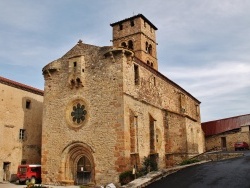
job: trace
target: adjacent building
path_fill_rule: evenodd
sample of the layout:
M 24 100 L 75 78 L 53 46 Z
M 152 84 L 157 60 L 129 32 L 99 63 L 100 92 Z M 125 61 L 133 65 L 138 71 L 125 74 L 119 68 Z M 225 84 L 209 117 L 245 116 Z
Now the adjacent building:
M 0 78 L 0 93 L 1 91 L 0 100 L 0 161 L 1 167 L 0 178 L 0 182 L 4 180 L 10 181 L 15 180 L 15 176 L 17 172 L 17 166 L 20 164 L 30 163 L 41 164 L 41 139 L 42 121 L 43 99 L 43 91 L 39 90 L 23 84 L 1 77 Z
M 250 114 L 245 114 L 247 115 L 242 115 L 228 118 L 211 121 L 202 123 L 202 128 L 205 134 L 206 146 L 206 150 L 217 149 L 232 151 L 235 149 L 233 145 L 237 142 L 245 142 L 249 144 L 250 144 L 250 134 L 249 130 L 250 122 Z

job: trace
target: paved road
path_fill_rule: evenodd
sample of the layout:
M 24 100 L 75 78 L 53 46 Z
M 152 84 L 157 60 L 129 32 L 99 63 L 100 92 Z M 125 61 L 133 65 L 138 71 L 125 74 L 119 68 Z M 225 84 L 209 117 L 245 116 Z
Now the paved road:
M 220 161 L 214 162 L 210 162 L 186 168 L 168 176 L 161 180 L 151 184 L 146 188 L 250 188 L 250 151 L 243 151 L 245 155 L 242 157 Z

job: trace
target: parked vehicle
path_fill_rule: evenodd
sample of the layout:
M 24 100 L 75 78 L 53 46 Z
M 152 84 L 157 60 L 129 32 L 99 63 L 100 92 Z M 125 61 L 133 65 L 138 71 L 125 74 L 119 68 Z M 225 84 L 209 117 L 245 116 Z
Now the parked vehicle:
M 234 146 L 235 147 L 235 151 L 240 150 L 249 150 L 249 145 L 245 142 L 236 142 Z
M 30 182 L 35 184 L 36 183 L 40 183 L 41 181 L 41 165 L 35 164 L 26 164 L 24 165 L 19 165 L 18 168 L 17 173 L 17 177 L 19 181 L 19 184 L 22 184 Z

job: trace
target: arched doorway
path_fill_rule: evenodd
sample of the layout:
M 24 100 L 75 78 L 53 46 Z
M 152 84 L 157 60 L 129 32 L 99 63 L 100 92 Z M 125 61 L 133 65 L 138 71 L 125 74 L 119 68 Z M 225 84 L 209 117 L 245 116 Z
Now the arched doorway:
M 61 176 L 62 181 L 67 180 L 74 182 L 75 185 L 81 185 L 91 183 L 95 183 L 95 170 L 93 154 L 94 152 L 90 146 L 84 143 L 78 142 L 74 142 L 65 148 L 63 152 L 62 167 L 61 166 L 62 178 Z
M 78 161 L 77 163 L 77 167 L 76 172 L 77 170 L 76 174 L 77 172 L 76 179 L 76 184 L 79 185 L 86 184 L 90 182 L 91 180 L 91 171 L 92 167 L 90 166 L 92 166 L 90 161 L 86 156 L 82 156 Z

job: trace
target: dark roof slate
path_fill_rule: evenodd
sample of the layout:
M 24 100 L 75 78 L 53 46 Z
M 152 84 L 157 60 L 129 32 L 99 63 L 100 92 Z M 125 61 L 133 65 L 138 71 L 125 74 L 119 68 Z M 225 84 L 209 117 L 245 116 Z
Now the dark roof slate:
M 153 29 L 158 30 L 158 28 L 151 23 L 144 15 L 140 14 L 133 16 L 129 18 L 124 19 L 120 21 L 110 24 L 110 26 L 112 26 L 113 28 L 113 26 L 124 22 L 127 21 L 140 17 L 148 23 Z

